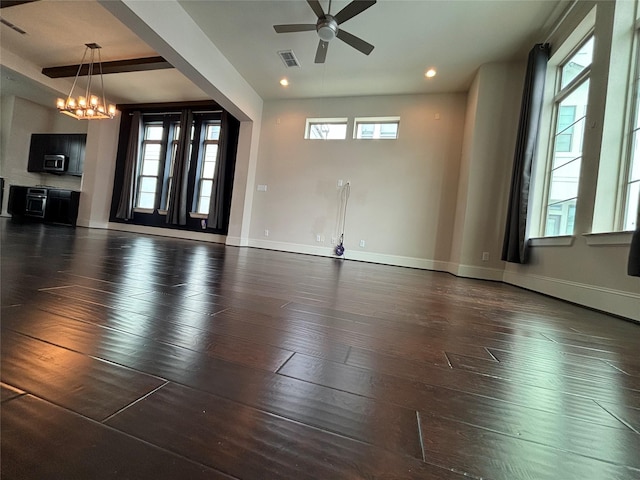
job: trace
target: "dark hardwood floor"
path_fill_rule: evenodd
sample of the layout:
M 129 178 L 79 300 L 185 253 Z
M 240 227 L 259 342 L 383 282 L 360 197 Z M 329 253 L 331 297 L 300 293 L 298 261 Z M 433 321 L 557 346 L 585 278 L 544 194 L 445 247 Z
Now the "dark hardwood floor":
M 109 231 L 16 223 L 1 219 L 1 328 L 1 474 L 3 479 L 323 479 L 408 479 L 591 480 L 640 479 L 640 325 L 500 283 L 462 279 L 443 273 Z

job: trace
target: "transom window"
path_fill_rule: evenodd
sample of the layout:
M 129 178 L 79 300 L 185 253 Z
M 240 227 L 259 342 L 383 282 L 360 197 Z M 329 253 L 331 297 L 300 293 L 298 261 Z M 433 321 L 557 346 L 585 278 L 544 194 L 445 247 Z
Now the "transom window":
M 309 118 L 306 122 L 305 133 L 305 139 L 320 140 L 342 140 L 346 139 L 347 129 L 347 118 L 323 118 L 313 119 Z
M 400 121 L 399 117 L 395 117 L 391 118 L 355 118 L 354 138 L 359 139 L 398 139 L 399 120 Z

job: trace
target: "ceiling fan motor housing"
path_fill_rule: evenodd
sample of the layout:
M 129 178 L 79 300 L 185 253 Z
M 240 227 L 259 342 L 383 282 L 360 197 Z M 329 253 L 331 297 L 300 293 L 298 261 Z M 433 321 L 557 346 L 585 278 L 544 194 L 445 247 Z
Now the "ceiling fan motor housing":
M 328 42 L 337 36 L 338 28 L 338 24 L 334 17 L 330 15 L 326 15 L 318 19 L 316 26 L 316 30 L 318 35 L 322 41 Z

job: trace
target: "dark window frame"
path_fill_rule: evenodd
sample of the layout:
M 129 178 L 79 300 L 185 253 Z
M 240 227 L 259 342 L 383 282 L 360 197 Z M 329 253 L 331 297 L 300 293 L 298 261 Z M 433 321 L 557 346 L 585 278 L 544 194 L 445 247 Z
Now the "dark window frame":
M 110 218 L 110 222 L 135 224 L 145 226 L 187 230 L 226 235 L 228 228 L 240 122 L 227 113 L 226 154 L 220 161 L 226 162 L 224 178 L 219 180 L 225 184 L 223 207 L 225 211 L 222 228 L 210 228 L 207 223 L 201 221 L 203 215 L 195 214 L 197 205 L 197 180 L 201 167 L 203 151 L 199 145 L 204 134 L 204 125 L 213 121 L 220 123 L 223 116 L 223 110 L 213 102 L 186 102 L 186 103 L 131 105 L 117 105 L 121 114 L 120 135 L 119 135 Z M 169 129 L 165 129 L 163 155 L 165 160 L 164 167 L 159 174 L 161 185 L 157 190 L 156 207 L 152 212 L 134 207 L 133 218 L 129 220 L 118 219 L 116 215 L 118 202 L 123 188 L 125 160 L 129 133 L 131 128 L 131 115 L 136 110 L 141 112 L 144 125 L 152 120 L 161 118 L 168 124 L 180 118 L 180 111 L 185 108 L 191 108 L 194 119 L 194 132 L 193 141 L 197 148 L 192 148 L 187 175 L 187 194 L 191 208 L 187 210 L 187 225 L 174 225 L 166 223 L 166 202 L 171 162 L 171 136 Z M 136 193 L 138 188 L 136 179 Z

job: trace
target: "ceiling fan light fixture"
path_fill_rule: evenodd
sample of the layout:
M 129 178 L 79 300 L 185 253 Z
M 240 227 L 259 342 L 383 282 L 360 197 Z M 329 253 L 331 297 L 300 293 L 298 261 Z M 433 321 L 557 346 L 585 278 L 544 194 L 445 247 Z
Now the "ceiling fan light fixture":
M 430 68 L 425 74 L 425 77 L 430 78 L 432 78 L 436 76 L 437 72 L 434 68 Z
M 315 24 L 288 24 L 274 25 L 274 30 L 278 33 L 288 33 L 312 31 L 315 30 L 319 38 L 318 46 L 316 52 L 314 63 L 324 63 L 326 58 L 329 42 L 336 38 L 362 53 L 368 55 L 373 51 L 374 46 L 360 38 L 339 28 L 340 25 L 363 12 L 375 4 L 377 0 L 353 0 L 343 8 L 335 15 L 330 15 L 331 7 L 331 0 L 329 0 L 329 7 L 326 14 L 318 0 L 307 0 L 307 2 L 315 14 L 317 19 Z
M 337 36 L 338 29 L 338 25 L 336 21 L 330 16 L 325 16 L 324 18 L 320 19 L 318 23 L 316 28 L 319 38 L 323 41 L 328 42 Z

